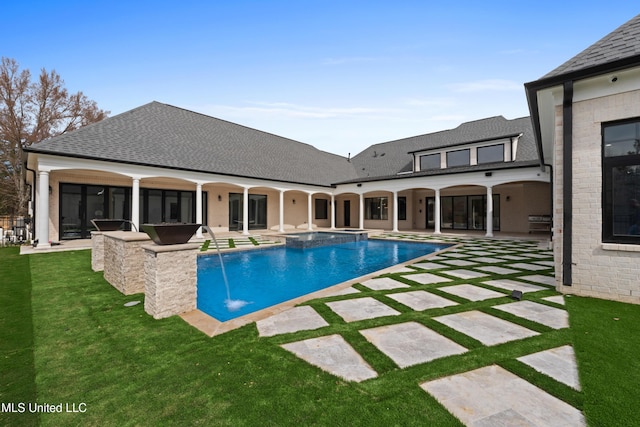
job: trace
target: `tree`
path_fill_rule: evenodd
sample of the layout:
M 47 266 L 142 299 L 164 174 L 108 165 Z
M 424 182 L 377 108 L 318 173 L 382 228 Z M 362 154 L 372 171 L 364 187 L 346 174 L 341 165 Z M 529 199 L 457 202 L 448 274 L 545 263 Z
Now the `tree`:
M 26 214 L 29 195 L 25 183 L 25 170 L 23 150 L 33 144 L 101 120 L 107 117 L 110 112 L 99 109 L 95 101 L 89 100 L 81 91 L 71 95 L 64 86 L 64 82 L 55 71 L 48 72 L 43 68 L 36 82 L 32 82 L 30 70 L 19 70 L 19 65 L 14 59 L 2 57 L 0 65 L 0 212 L 22 215 Z

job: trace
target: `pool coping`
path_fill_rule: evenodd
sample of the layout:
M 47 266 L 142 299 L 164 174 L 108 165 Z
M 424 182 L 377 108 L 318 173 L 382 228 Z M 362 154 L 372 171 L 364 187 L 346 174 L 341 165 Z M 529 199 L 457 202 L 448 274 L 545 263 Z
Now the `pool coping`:
M 434 239 L 427 242 L 415 242 L 418 243 L 451 244 L 447 248 L 408 260 L 365 275 L 360 276 L 338 284 L 277 304 L 273 306 L 226 321 L 222 322 L 207 314 L 197 309 L 178 315 L 187 323 L 209 336 L 213 337 L 283 312 L 300 304 L 310 300 L 332 296 L 337 292 L 348 288 L 353 285 L 379 276 L 385 274 L 394 272 L 399 266 L 411 264 L 448 251 L 456 249 L 464 244 L 462 243 L 455 243 Z M 399 239 L 382 238 L 377 239 L 374 237 L 370 240 L 384 240 L 403 241 Z

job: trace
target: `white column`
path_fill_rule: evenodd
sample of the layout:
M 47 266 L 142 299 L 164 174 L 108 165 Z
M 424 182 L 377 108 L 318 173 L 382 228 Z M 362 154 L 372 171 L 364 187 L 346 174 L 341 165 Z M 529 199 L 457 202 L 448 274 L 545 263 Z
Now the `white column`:
M 198 183 L 196 185 L 196 224 L 203 224 L 203 218 L 202 214 L 203 210 L 202 201 L 202 184 Z M 196 238 L 203 238 L 202 227 L 199 227 L 196 233 Z
M 312 193 L 309 193 L 308 196 L 308 230 L 312 230 L 313 229 L 312 222 Z
M 279 232 L 284 232 L 284 190 L 280 190 L 279 199 Z
M 441 234 L 441 219 L 440 194 L 440 190 L 436 188 L 435 192 L 434 215 L 434 225 L 435 227 L 434 234 Z
M 37 213 L 37 222 L 36 239 L 38 239 L 38 243 L 37 247 L 50 247 L 49 238 L 49 171 L 40 171 L 38 174 L 39 185 L 38 186 Z
M 331 195 L 331 198 L 329 210 L 330 210 L 331 228 L 331 229 L 335 229 L 335 210 L 336 212 L 335 205 L 335 197 L 332 193 Z
M 140 215 L 140 180 L 137 178 L 133 178 L 132 183 L 131 218 L 132 224 L 134 225 L 134 229 L 131 231 L 140 231 L 139 217 Z
M 245 235 L 249 235 L 248 226 L 249 228 L 249 190 L 248 188 L 244 188 L 243 197 L 243 230 L 242 234 Z
M 487 190 L 487 196 L 486 219 L 486 237 L 493 237 L 493 208 L 492 191 L 492 187 L 488 185 Z
M 364 198 L 363 194 L 359 194 L 359 229 L 364 229 Z
M 393 217 L 392 221 L 393 227 L 393 232 L 398 232 L 398 194 L 397 192 L 393 192 Z

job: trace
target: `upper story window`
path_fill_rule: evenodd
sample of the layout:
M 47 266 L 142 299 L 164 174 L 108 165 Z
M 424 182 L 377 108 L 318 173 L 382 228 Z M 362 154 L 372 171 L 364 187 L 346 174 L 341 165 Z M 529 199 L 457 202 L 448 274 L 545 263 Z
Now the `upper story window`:
M 477 148 L 477 163 L 480 164 L 500 162 L 504 162 L 504 144 L 496 144 Z
M 441 169 L 441 156 L 440 152 L 435 154 L 431 154 L 425 155 L 420 156 L 420 170 L 437 169 Z
M 464 149 L 462 150 L 450 151 L 446 153 L 447 159 L 447 167 L 464 166 L 470 165 L 470 149 Z
M 604 124 L 602 129 L 603 149 L 602 171 L 603 175 L 603 242 L 640 244 L 640 117 L 632 121 Z

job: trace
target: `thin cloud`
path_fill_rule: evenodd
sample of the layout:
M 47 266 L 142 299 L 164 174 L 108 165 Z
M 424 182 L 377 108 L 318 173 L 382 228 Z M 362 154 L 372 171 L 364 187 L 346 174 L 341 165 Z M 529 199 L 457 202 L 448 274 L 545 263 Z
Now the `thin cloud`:
M 465 92 L 463 93 L 472 92 L 497 91 L 523 91 L 523 84 L 515 81 L 502 79 L 488 79 L 484 80 L 481 80 L 448 85 L 454 92 Z
M 222 113 L 229 114 L 236 116 L 267 116 L 287 118 L 302 118 L 323 119 L 347 117 L 378 117 L 382 115 L 395 114 L 402 112 L 401 110 L 385 108 L 357 107 L 326 107 L 306 106 L 281 102 L 269 102 L 253 101 L 244 106 L 218 105 L 213 105 L 203 106 L 197 110 L 214 115 Z

